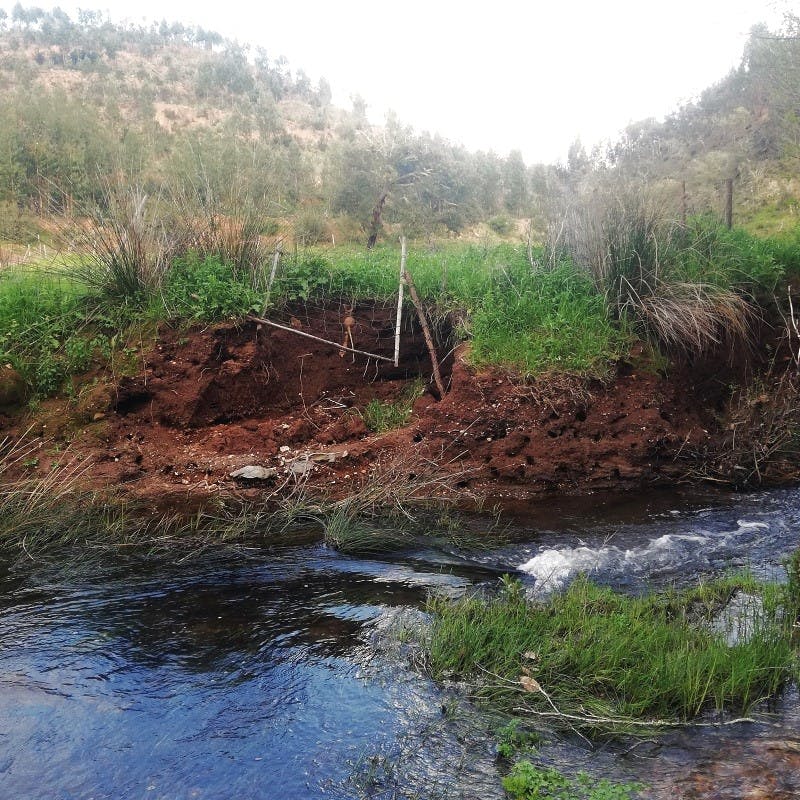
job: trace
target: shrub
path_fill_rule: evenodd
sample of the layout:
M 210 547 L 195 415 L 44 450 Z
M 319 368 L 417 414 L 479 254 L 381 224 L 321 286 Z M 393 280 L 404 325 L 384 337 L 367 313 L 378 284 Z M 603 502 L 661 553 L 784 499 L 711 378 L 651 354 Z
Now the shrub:
M 512 220 L 505 216 L 501 215 L 490 218 L 487 224 L 490 229 L 500 236 L 507 236 L 514 232 L 514 224 Z
M 324 240 L 329 238 L 328 224 L 324 216 L 320 211 L 313 209 L 308 209 L 299 214 L 294 221 L 294 234 L 296 242 L 303 247 L 316 244 Z
M 260 310 L 264 299 L 250 285 L 246 279 L 237 278 L 236 272 L 232 266 L 220 260 L 218 256 L 201 256 L 193 251 L 174 261 L 163 292 L 163 301 L 171 317 L 192 320 L 209 320 L 240 316 Z
M 270 260 L 271 248 L 261 238 L 262 219 L 254 207 L 241 207 L 228 214 L 223 214 L 214 209 L 202 209 L 197 222 L 190 222 L 183 238 L 200 261 L 207 258 L 228 265 L 235 280 L 247 283 L 255 289 L 262 289 L 266 286 L 265 269 Z

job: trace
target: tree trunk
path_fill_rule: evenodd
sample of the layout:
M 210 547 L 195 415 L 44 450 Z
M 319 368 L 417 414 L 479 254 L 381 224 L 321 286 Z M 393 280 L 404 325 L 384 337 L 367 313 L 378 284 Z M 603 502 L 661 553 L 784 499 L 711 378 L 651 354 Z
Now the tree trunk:
M 371 249 L 375 246 L 382 224 L 382 211 L 388 196 L 388 191 L 382 194 L 373 210 L 372 215 L 369 237 L 367 243 L 367 250 Z

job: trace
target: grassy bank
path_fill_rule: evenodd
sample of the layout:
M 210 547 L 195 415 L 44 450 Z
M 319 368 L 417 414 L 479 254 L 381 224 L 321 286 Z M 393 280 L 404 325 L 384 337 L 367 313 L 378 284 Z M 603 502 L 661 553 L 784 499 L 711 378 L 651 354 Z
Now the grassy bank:
M 506 244 L 487 246 L 449 244 L 438 247 L 411 244 L 408 266 L 434 324 L 448 318 L 457 337 L 471 341 L 471 360 L 477 366 L 499 366 L 529 376 L 553 371 L 602 377 L 629 349 L 636 336 L 647 337 L 668 356 L 746 340 L 755 319 L 768 313 L 774 317 L 784 291 L 780 286 L 800 265 L 798 240 L 759 240 L 742 231 L 727 231 L 700 219 L 686 229 L 665 231 L 636 217 L 616 222 L 593 251 L 603 254 L 596 263 L 584 255 L 587 245 L 544 251 Z M 130 330 L 159 323 L 182 324 L 236 319 L 263 308 L 271 254 L 266 243 L 248 246 L 234 240 L 209 242 L 184 235 L 180 241 L 200 243 L 200 250 L 163 244 L 164 251 L 146 259 L 143 253 L 161 239 L 143 234 L 135 247 L 121 234 L 104 240 L 103 247 L 61 263 L 57 270 L 8 268 L 0 276 L 0 356 L 22 373 L 32 397 L 64 392 L 68 378 L 111 360 L 113 354 L 131 346 Z M 399 254 L 396 247 L 382 246 L 370 251 L 348 247 L 303 250 L 284 255 L 270 297 L 270 312 L 279 316 L 287 302 L 391 303 L 397 294 Z
M 770 360 L 781 369 L 786 344 L 796 353 L 796 333 L 789 317 L 787 286 L 800 268 L 800 239 L 758 239 L 741 230 L 729 231 L 704 218 L 681 227 L 650 214 L 645 205 L 601 208 L 592 224 L 574 220 L 562 238 L 540 248 L 512 244 L 410 243 L 408 265 L 443 353 L 467 341 L 466 357 L 474 368 L 496 367 L 524 380 L 558 373 L 608 383 L 621 361 L 635 362 L 638 369 L 664 372 L 672 364 L 736 364 L 740 375 L 758 373 Z M 115 385 L 123 376 L 139 374 L 161 327 L 241 321 L 254 311 L 289 325 L 297 312 L 394 303 L 398 287 L 399 254 L 397 246 L 285 249 L 271 289 L 267 292 L 275 243 L 255 230 L 252 219 L 211 217 L 213 223 L 166 217 L 142 197 L 137 204 L 111 203 L 106 215 L 90 221 L 74 235 L 75 248 L 53 268 L 7 268 L 0 274 L 0 404 L 7 410 L 51 396 L 67 396 L 79 407 L 81 394 L 97 381 Z M 369 430 L 380 433 L 407 421 L 410 402 L 404 397 L 396 407 L 376 402 L 359 410 Z M 746 480 L 753 483 L 770 474 L 761 458 Z M 793 442 L 800 422 L 784 414 L 780 425 L 793 428 L 784 438 Z M 731 369 L 719 378 L 736 390 Z M 796 472 L 791 455 L 781 476 Z M 769 457 L 785 459 L 785 452 L 771 448 Z M 406 320 L 416 314 L 406 298 Z M 89 411 L 79 422 L 92 422 Z M 735 445 L 731 463 L 740 458 Z
M 722 578 L 689 590 L 630 597 L 597 586 L 581 577 L 565 592 L 546 603 L 529 602 L 519 583 L 507 579 L 496 597 L 471 596 L 455 602 L 435 598 L 429 607 L 434 619 L 430 648 L 430 669 L 435 678 L 453 677 L 468 681 L 477 697 L 504 711 L 567 726 L 592 729 L 623 728 L 633 720 L 688 721 L 711 709 L 726 714 L 745 714 L 762 700 L 774 696 L 797 671 L 797 654 L 792 644 L 793 625 L 800 609 L 796 562 L 788 586 L 761 584 L 747 576 Z M 751 636 L 730 647 L 712 627 L 713 621 L 736 593 L 760 598 L 753 606 L 758 621 Z

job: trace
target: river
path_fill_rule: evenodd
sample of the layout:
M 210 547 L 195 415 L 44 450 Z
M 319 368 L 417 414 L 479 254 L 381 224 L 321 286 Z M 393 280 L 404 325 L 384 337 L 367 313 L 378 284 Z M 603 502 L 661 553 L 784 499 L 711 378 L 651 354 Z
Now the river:
M 432 589 L 456 595 L 480 583 L 494 584 L 504 571 L 518 575 L 532 593 L 556 591 L 580 571 L 628 592 L 690 582 L 742 565 L 765 577 L 783 579 L 782 559 L 800 545 L 800 489 L 726 497 L 655 493 L 643 498 L 591 498 L 509 509 L 501 524 L 476 514 L 464 521 L 472 536 L 486 536 L 482 548 L 439 546 L 429 539 L 404 553 L 370 558 L 348 557 L 326 547 L 312 531 L 288 541 L 177 551 L 168 556 L 129 551 L 66 551 L 34 559 L 7 556 L 0 566 L 0 798 L 38 799 L 163 798 L 482 798 L 503 797 L 492 732 L 495 724 L 454 690 L 434 685 L 419 668 L 412 630 L 424 623 L 425 598 Z M 582 743 L 548 737 L 537 756 L 567 771 L 581 769 L 616 780 L 645 782 L 645 798 L 800 798 L 800 702 L 793 688 L 759 713 L 758 722 L 729 728 L 690 728 L 638 742 L 625 741 L 590 749 Z

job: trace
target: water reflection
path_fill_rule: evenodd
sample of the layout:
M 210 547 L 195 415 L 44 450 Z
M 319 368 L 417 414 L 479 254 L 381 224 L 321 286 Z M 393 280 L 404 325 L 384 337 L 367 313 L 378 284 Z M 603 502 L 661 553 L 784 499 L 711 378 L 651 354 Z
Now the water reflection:
M 409 692 L 409 672 L 400 664 L 384 665 L 369 674 L 369 662 L 379 657 L 368 644 L 374 623 L 398 608 L 422 608 L 429 586 L 467 585 L 469 581 L 433 565 L 415 566 L 413 560 L 355 562 L 317 545 L 263 553 L 263 561 L 229 555 L 178 565 L 153 560 L 97 565 L 91 577 L 36 565 L 19 570 L 2 585 L 0 631 L 0 781 L 4 797 L 94 797 L 303 798 L 325 796 L 324 786 L 347 785 L 350 771 L 364 753 L 395 746 L 391 743 L 441 716 L 438 689 L 414 676 L 415 692 Z M 440 777 L 456 787 L 455 766 L 446 763 Z M 412 718 L 407 710 L 415 693 L 417 710 Z M 395 673 L 404 680 L 386 680 Z
M 535 559 L 556 554 L 568 568 L 576 553 L 590 558 L 597 579 L 635 589 L 665 581 L 684 581 L 740 563 L 766 572 L 800 542 L 800 492 L 786 491 L 689 504 L 667 496 L 646 504 L 595 506 L 588 515 L 556 508 L 511 520 L 510 541 L 464 552 L 423 541 L 414 552 L 363 560 L 348 558 L 308 540 L 278 548 L 208 552 L 180 560 L 117 555 L 80 563 L 0 564 L 0 798 L 222 798 L 421 797 L 478 798 L 502 797 L 488 724 L 478 714 L 443 715 L 449 699 L 405 662 L 396 632 L 384 633 L 399 620 L 418 620 L 429 589 L 456 595 Z M 541 750 L 541 756 L 571 771 L 581 768 L 618 780 L 643 780 L 656 798 L 800 797 L 800 702 L 793 692 L 776 708 L 770 721 L 734 729 L 695 729 L 664 736 L 632 749 L 629 742 L 593 750 L 559 739 Z M 476 517 L 467 524 L 478 533 L 493 521 Z M 531 585 L 539 577 L 517 572 Z

